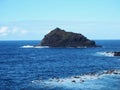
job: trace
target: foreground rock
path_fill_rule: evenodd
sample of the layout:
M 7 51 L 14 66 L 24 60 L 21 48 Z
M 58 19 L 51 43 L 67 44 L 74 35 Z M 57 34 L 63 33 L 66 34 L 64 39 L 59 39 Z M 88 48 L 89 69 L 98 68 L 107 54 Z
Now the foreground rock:
M 45 36 L 42 41 L 41 44 L 41 46 L 58 47 L 97 47 L 97 44 L 96 46 L 95 41 L 92 41 L 88 39 L 84 36 L 81 34 L 71 32 L 67 32 L 63 30 L 59 29 L 61 28 L 57 28 L 51 31 L 51 32 L 46 35 Z

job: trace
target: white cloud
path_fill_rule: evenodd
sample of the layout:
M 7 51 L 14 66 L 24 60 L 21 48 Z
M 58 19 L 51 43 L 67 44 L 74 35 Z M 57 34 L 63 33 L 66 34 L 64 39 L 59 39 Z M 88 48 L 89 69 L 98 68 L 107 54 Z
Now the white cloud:
M 21 30 L 21 32 L 20 30 L 21 34 L 25 34 L 29 31 L 25 30 Z
M 2 34 L 7 32 L 8 28 L 7 26 L 4 26 L 0 28 L 0 34 Z
M 1 34 L 1 36 L 7 36 L 8 34 L 9 33 L 5 33 Z
M 14 34 L 22 34 L 22 35 L 27 33 L 28 31 L 24 29 L 18 27 L 14 27 L 11 29 L 11 33 Z
M 2 26 L 0 29 L 0 35 L 2 36 L 6 36 L 7 35 L 9 31 L 7 26 Z
M 15 34 L 16 33 L 18 32 L 18 28 L 17 27 L 13 27 L 11 31 L 11 33 Z
M 2 26 L 0 29 L 0 36 L 14 35 L 22 35 L 27 33 L 28 31 L 24 29 L 14 26 L 15 27 Z

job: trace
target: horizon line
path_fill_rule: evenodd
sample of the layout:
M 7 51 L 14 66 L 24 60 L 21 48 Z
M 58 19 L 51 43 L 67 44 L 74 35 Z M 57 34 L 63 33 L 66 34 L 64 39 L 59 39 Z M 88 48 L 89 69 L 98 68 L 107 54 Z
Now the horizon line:
M 42 41 L 42 38 L 41 40 L 33 39 L 35 40 L 29 39 L 24 40 L 20 39 L 22 40 L 0 40 L 1 41 Z M 120 39 L 89 39 L 92 40 L 120 40 Z

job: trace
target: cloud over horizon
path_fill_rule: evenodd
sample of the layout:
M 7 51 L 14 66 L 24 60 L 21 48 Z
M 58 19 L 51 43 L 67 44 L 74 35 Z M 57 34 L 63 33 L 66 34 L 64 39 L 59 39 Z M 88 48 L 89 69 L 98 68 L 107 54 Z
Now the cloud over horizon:
M 19 35 L 27 34 L 29 32 L 25 29 L 24 29 L 14 26 L 15 27 L 5 26 L 1 26 L 0 29 L 0 36 L 3 36 L 14 35 L 18 34 Z
M 9 31 L 8 32 L 8 27 L 6 26 L 2 26 L 0 29 L 0 35 L 2 36 L 6 36 L 7 35 Z

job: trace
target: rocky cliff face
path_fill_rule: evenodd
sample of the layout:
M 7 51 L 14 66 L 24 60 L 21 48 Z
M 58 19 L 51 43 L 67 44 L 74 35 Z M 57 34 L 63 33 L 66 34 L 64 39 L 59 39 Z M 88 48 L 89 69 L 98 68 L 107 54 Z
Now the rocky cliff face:
M 61 28 L 57 28 L 53 30 L 46 35 L 45 36 L 42 41 L 41 44 L 41 46 L 58 47 L 96 47 L 96 46 L 95 42 L 88 39 L 84 36 L 81 34 L 71 32 L 67 32 L 63 30 L 59 29 Z

